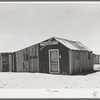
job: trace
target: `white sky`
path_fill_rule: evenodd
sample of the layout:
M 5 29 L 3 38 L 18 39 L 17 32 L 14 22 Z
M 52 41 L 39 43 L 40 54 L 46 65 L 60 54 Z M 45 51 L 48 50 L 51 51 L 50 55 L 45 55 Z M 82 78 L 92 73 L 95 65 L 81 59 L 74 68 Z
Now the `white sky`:
M 78 41 L 82 43 L 92 50 L 95 53 L 100 54 L 100 45 L 99 47 L 100 39 L 100 3 L 96 4 L 97 3 L 92 4 L 88 4 L 80 3 L 79 4 L 75 3 L 53 4 L 44 4 L 24 3 L 16 3 L 18 4 L 12 3 L 0 3 L 0 52 L 7 52 L 16 51 L 35 44 L 42 41 L 52 37 L 53 36 L 61 38 L 65 38 L 71 40 Z

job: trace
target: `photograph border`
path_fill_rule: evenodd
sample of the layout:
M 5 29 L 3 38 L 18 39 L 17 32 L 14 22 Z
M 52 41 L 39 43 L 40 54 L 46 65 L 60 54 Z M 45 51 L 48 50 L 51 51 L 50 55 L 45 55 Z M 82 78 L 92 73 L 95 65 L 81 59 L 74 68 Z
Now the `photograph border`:
M 21 89 L 23 90 L 17 89 L 0 89 L 0 99 L 3 100 L 37 100 L 35 99 L 42 100 L 46 99 L 51 100 L 74 100 L 78 99 L 83 100 L 99 100 L 100 96 L 100 90 L 98 89 L 73 89 L 73 91 L 70 90 L 72 89 L 67 89 L 67 91 L 62 89 L 50 89 L 48 93 L 48 89 L 35 89 L 37 90 L 33 89 L 35 90 L 31 89 Z M 91 3 L 92 2 L 97 2 L 95 1 L 99 2 L 100 0 L 87 0 L 89 1 L 85 0 L 61 0 L 63 1 L 59 0 L 0 0 L 0 3 L 5 2 L 5 3 L 16 2 L 20 2 L 18 3 L 23 2 L 49 2 L 47 3 L 52 2 L 58 3 L 56 2 L 73 2 L 73 1 L 77 3 L 78 2 L 84 2 L 88 3 L 87 2 Z M 54 91 L 55 90 L 59 92 L 52 92 L 50 91 Z M 27 97 L 26 95 L 29 93 L 29 94 Z M 34 93 L 35 93 L 37 94 L 34 95 Z M 32 94 L 30 94 L 31 92 Z

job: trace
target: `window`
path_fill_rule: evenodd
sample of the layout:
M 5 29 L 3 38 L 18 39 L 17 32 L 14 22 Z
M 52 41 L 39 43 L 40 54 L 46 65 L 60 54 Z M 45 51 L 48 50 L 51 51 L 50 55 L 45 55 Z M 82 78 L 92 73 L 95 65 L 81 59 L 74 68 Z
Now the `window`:
M 29 57 L 28 53 L 24 54 L 23 55 L 23 59 L 24 61 L 28 61 Z

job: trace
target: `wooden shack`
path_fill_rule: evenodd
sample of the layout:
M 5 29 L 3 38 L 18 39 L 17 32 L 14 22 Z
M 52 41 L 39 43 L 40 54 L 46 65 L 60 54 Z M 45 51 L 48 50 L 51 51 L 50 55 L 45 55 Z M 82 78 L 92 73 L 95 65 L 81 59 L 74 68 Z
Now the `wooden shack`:
M 0 72 L 15 72 L 16 70 L 16 66 L 15 53 L 1 53 L 0 56 Z
M 53 37 L 44 41 L 29 47 L 23 49 L 12 53 L 1 53 L 0 56 L 0 71 L 5 72 L 10 72 L 8 71 L 15 72 L 37 72 L 44 73 L 61 74 L 79 74 L 86 73 L 93 70 L 93 56 L 92 51 L 85 46 L 79 42 L 69 40 L 65 39 L 57 38 L 58 37 Z
M 31 46 L 24 49 L 20 50 L 15 53 L 16 65 L 16 71 L 19 72 L 39 72 L 39 45 L 37 44 L 32 46 Z
M 40 43 L 39 48 L 40 52 L 39 50 L 39 71 L 42 73 L 46 73 L 63 74 L 79 74 L 86 73 L 93 70 L 93 64 L 92 55 L 92 51 L 90 50 L 85 46 L 79 42 L 73 41 L 68 40 L 54 37 L 53 37 L 49 39 Z

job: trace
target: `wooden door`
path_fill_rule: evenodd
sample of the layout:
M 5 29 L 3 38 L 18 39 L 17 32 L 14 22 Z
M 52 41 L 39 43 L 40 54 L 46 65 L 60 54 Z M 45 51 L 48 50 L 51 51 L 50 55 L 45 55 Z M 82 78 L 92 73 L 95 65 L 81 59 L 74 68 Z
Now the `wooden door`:
M 26 53 L 24 54 L 23 55 L 23 71 L 25 72 L 29 72 L 29 55 L 30 54 Z
M 59 50 L 57 49 L 52 49 L 50 50 L 49 51 L 49 72 L 52 73 L 59 73 L 60 72 L 59 69 Z
M 8 55 L 3 55 L 2 58 L 3 68 L 3 72 L 9 72 L 9 60 Z
M 35 56 L 30 56 L 30 72 L 36 72 L 36 60 Z

